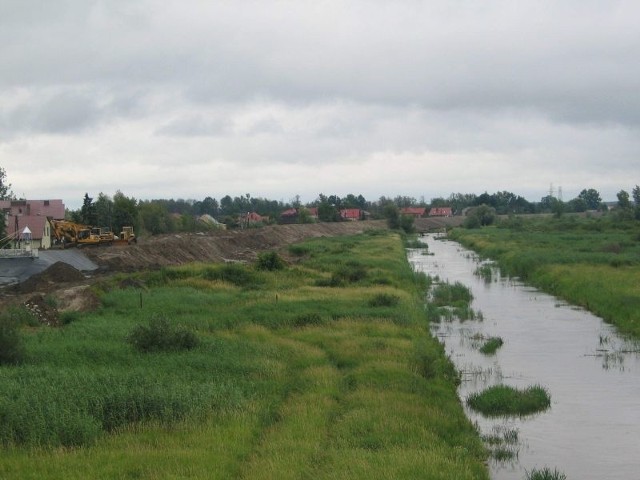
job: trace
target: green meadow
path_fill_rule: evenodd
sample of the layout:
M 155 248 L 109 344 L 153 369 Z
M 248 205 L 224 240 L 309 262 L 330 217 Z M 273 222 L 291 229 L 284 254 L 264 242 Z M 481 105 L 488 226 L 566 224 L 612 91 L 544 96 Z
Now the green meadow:
M 411 270 L 399 235 L 387 232 L 373 232 L 356 236 L 316 239 L 290 247 L 287 266 L 272 256 L 255 265 L 195 264 L 110 279 L 96 287 L 102 306 L 94 312 L 70 317 L 64 326 L 55 328 L 25 324 L 20 330 L 24 344 L 24 358 L 16 365 L 0 365 L 0 478 L 7 479 L 401 479 L 487 479 L 486 450 L 464 412 L 456 391 L 458 377 L 441 344 L 430 335 L 424 299 L 429 279 Z
M 469 230 L 457 229 L 450 232 L 449 236 L 483 256 L 497 261 L 502 272 L 511 276 L 516 276 L 545 291 L 591 311 L 614 325 L 623 333 L 640 338 L 640 222 L 616 219 L 613 215 L 597 218 L 583 218 L 573 217 L 526 219 L 520 217 L 502 221 L 496 226 Z

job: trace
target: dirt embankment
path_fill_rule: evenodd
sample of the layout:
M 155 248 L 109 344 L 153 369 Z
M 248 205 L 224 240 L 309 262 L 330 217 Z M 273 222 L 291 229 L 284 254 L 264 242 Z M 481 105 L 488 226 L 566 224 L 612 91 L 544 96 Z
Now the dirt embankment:
M 354 234 L 370 229 L 386 228 L 385 221 L 367 221 L 360 222 L 324 223 L 301 225 L 278 225 L 255 229 L 220 231 L 203 234 L 175 234 L 161 235 L 140 239 L 139 243 L 132 245 L 85 249 L 85 254 L 99 266 L 110 271 L 131 271 L 197 262 L 253 261 L 262 250 L 277 250 L 291 244 L 308 238 Z
M 253 261 L 261 251 L 278 250 L 307 238 L 336 236 L 360 233 L 369 229 L 387 228 L 385 221 L 369 221 L 363 222 L 325 223 L 305 225 L 280 225 L 254 229 L 210 232 L 206 234 L 182 234 L 162 235 L 141 239 L 137 245 L 84 248 L 83 253 L 101 267 L 102 273 L 128 272 L 196 262 Z M 89 286 L 100 276 L 87 278 L 72 266 L 62 262 L 57 262 L 45 270 L 31 277 L 22 283 L 0 293 L 0 309 L 13 304 L 23 304 L 43 323 L 54 326 L 59 324 L 59 312 L 92 310 L 100 303 Z

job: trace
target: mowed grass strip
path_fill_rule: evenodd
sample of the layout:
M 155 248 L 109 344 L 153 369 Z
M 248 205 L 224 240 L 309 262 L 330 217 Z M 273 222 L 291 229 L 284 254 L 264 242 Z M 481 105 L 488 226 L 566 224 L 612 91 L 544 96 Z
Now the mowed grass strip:
M 33 441 L 25 445 L 14 438 L 3 439 L 0 478 L 271 479 L 279 478 L 360 479 L 382 478 L 487 479 L 486 454 L 478 435 L 466 417 L 456 393 L 457 377 L 440 344 L 430 336 L 422 300 L 424 283 L 411 270 L 397 234 L 379 234 L 313 240 L 301 248 L 302 255 L 283 271 L 259 271 L 246 264 L 247 274 L 213 265 L 195 265 L 135 276 L 135 281 L 102 285 L 102 307 L 60 329 L 25 329 L 27 360 L 25 364 L 0 369 L 0 392 L 21 392 L 13 397 L 0 393 L 0 412 L 15 413 L 20 407 L 26 418 L 43 408 L 62 419 L 68 410 L 93 424 L 92 437 L 64 447 L 33 429 Z M 132 330 L 158 314 L 199 337 L 197 345 L 187 351 L 138 352 L 126 341 Z M 126 413 L 108 430 L 98 409 L 112 393 Z M 130 406 L 142 405 L 151 413 L 141 416 Z M 319 283 L 337 273 L 340 281 Z M 392 302 L 371 301 L 377 298 L 394 298 Z

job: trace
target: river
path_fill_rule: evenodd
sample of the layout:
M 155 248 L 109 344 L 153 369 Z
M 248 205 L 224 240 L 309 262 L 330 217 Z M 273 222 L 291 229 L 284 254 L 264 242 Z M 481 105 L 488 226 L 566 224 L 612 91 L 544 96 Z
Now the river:
M 513 279 L 501 277 L 495 268 L 490 280 L 474 274 L 480 263 L 475 254 L 456 243 L 430 234 L 423 237 L 429 249 L 410 249 L 408 258 L 416 270 L 451 283 L 458 281 L 470 288 L 474 297 L 472 308 L 481 313 L 482 320 L 446 321 L 432 324 L 432 333 L 439 338 L 462 377 L 459 393 L 463 403 L 469 394 L 500 383 L 522 388 L 541 384 L 551 395 L 551 408 L 541 413 L 521 418 L 485 418 L 465 407 L 467 414 L 484 436 L 503 436 L 502 450 L 508 452 L 509 458 L 489 460 L 493 480 L 524 479 L 533 468 L 557 469 L 571 479 L 640 479 L 640 344 L 620 337 L 613 327 L 586 311 L 572 306 Z M 505 344 L 493 355 L 483 355 L 478 350 L 478 336 L 500 336 Z

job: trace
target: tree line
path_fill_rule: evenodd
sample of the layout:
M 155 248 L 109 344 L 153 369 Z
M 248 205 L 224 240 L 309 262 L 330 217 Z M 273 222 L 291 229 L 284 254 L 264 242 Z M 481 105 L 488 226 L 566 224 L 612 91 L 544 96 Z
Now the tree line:
M 423 207 L 427 210 L 436 207 L 451 207 L 454 215 L 461 215 L 468 209 L 474 209 L 481 224 L 487 224 L 496 215 L 551 213 L 557 215 L 607 209 L 598 191 L 592 188 L 583 189 L 577 197 L 566 202 L 552 195 L 545 196 L 538 202 L 530 202 L 523 197 L 507 191 L 492 193 L 473 194 L 453 193 L 447 198 L 437 197 L 427 201 L 408 196 L 382 197 L 374 201 L 368 200 L 361 194 L 349 194 L 345 196 L 319 194 L 316 200 L 303 204 L 298 196 L 286 202 L 257 197 L 247 194 L 234 197 L 227 195 L 219 199 L 208 196 L 201 200 L 169 199 L 137 200 L 118 191 L 111 197 L 101 192 L 95 200 L 86 193 L 80 209 L 68 212 L 68 217 L 76 222 L 99 226 L 110 226 L 117 232 L 122 226 L 131 225 L 141 232 L 151 234 L 198 231 L 209 227 L 198 220 L 203 215 L 207 215 L 231 228 L 243 227 L 242 216 L 248 213 L 256 213 L 265 219 L 261 223 L 279 223 L 281 212 L 294 208 L 299 212 L 298 221 L 302 223 L 314 221 L 308 210 L 312 208 L 317 209 L 318 220 L 326 222 L 341 221 L 340 211 L 344 209 L 359 209 L 367 212 L 371 219 L 390 219 L 398 225 L 402 224 L 400 209 L 407 207 Z M 640 218 L 640 186 L 636 185 L 630 194 L 623 190 L 618 193 L 618 208 L 630 218 Z
M 246 226 L 242 221 L 242 216 L 252 212 L 264 218 L 263 223 L 279 223 L 281 212 L 293 208 L 299 209 L 298 222 L 309 222 L 314 220 L 309 213 L 310 208 L 317 208 L 318 220 L 327 222 L 343 220 L 339 212 L 344 209 L 359 209 L 367 212 L 371 219 L 391 219 L 394 224 L 403 225 L 399 210 L 406 207 L 451 207 L 454 215 L 462 215 L 467 209 L 474 208 L 480 223 L 485 225 L 495 215 L 550 213 L 557 215 L 607 209 L 599 193 L 595 188 L 582 189 L 577 197 L 566 202 L 550 194 L 544 197 L 538 202 L 530 202 L 520 195 L 507 191 L 477 194 L 469 193 L 452 193 L 447 198 L 439 197 L 426 201 L 424 197 L 417 199 L 410 196 L 380 197 L 376 200 L 367 200 L 363 195 L 350 193 L 344 196 L 319 194 L 313 201 L 303 204 L 298 195 L 287 202 L 253 196 L 249 193 L 233 197 L 227 194 L 219 199 L 209 196 L 201 200 L 187 199 L 162 199 L 142 200 L 125 194 L 119 190 L 111 197 L 101 191 L 95 199 L 86 192 L 80 209 L 66 211 L 66 217 L 73 221 L 94 226 L 109 227 L 116 233 L 120 232 L 123 226 L 132 226 L 140 233 L 157 234 L 177 232 L 192 232 L 216 227 L 198 220 L 205 214 L 230 228 Z M 640 219 L 640 186 L 636 185 L 630 193 L 622 189 L 618 194 L 618 211 L 626 218 Z M 4 169 L 0 166 L 0 200 L 15 199 Z M 0 214 L 0 238 L 4 238 L 5 216 Z

